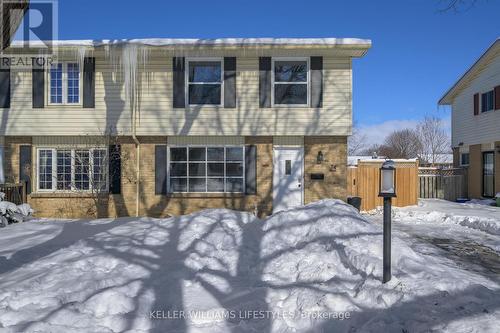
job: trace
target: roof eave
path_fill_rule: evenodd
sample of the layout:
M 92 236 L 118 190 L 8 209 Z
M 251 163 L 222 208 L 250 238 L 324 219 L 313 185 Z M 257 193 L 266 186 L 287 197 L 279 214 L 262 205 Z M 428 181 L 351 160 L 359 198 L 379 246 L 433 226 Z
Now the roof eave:
M 482 62 L 482 60 L 486 58 L 489 53 L 492 52 L 498 45 L 500 48 L 500 38 L 497 38 L 486 50 L 460 77 L 446 93 L 442 96 L 438 102 L 438 105 L 451 105 L 455 96 L 459 91 L 461 87 L 461 83 L 473 74 L 478 65 Z
M 150 38 L 148 39 L 94 40 L 56 40 L 50 42 L 57 47 L 100 47 L 109 45 L 114 46 L 130 45 L 132 44 L 150 47 L 161 47 L 165 48 L 174 47 L 205 47 L 228 48 L 251 47 L 261 47 L 265 48 L 272 47 L 299 48 L 337 48 L 370 49 L 372 40 L 351 38 L 231 38 L 209 39 L 190 39 Z M 42 48 L 48 43 L 42 41 L 31 42 L 32 46 L 36 47 L 38 42 Z M 11 47 L 23 46 L 21 41 L 14 41 Z

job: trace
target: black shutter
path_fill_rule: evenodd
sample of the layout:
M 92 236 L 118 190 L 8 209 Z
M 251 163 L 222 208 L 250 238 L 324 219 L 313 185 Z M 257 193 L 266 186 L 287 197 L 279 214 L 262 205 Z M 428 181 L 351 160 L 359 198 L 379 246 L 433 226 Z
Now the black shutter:
M 84 61 L 83 76 L 83 108 L 95 108 L 95 58 L 91 57 L 85 57 Z
M 236 108 L 236 57 L 224 57 L 224 108 Z
M 167 145 L 156 145 L 155 148 L 155 195 L 163 194 L 167 194 Z
M 260 108 L 270 108 L 271 106 L 271 57 L 260 57 L 259 60 L 259 104 Z
M 475 115 L 479 115 L 479 93 L 477 93 L 473 95 L 473 114 Z
M 496 110 L 500 110 L 500 86 L 496 86 L 494 89 L 494 109 Z
M 0 108 L 10 108 L 11 91 L 10 86 L 11 88 L 10 77 L 10 66 L 2 64 L 0 71 Z
M 29 145 L 20 145 L 19 168 L 19 176 L 20 182 L 25 182 L 26 186 L 26 193 L 29 194 L 31 193 L 31 181 L 32 159 L 32 147 Z
M 174 57 L 173 60 L 173 108 L 184 108 L 185 106 L 185 57 Z
M 257 162 L 257 151 L 255 145 L 249 145 L 245 147 L 245 194 L 256 194 L 257 188 L 257 180 L 256 182 L 257 172 L 256 168 Z
M 109 166 L 108 170 L 109 174 L 109 192 L 112 194 L 121 194 L 121 145 L 109 145 Z
M 44 108 L 45 100 L 44 102 L 45 90 L 45 73 L 43 64 L 39 64 L 38 60 L 41 58 L 33 58 L 32 77 L 32 108 Z
M 323 100 L 323 57 L 314 56 L 310 58 L 311 82 L 311 107 L 316 108 L 320 108 L 324 105 L 322 104 Z

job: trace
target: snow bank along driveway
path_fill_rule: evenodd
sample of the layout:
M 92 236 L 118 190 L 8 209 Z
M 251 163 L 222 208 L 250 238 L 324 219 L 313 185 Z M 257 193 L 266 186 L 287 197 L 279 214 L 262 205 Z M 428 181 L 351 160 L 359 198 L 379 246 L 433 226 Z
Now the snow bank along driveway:
M 417 332 L 430 330 L 456 332 L 495 332 L 500 326 L 500 283 L 485 276 L 458 268 L 449 259 L 413 251 L 400 237 L 393 237 L 393 281 L 381 286 L 382 238 L 380 226 L 368 222 L 351 207 L 337 200 L 325 200 L 259 220 L 247 213 L 224 210 L 207 210 L 187 216 L 167 219 L 131 218 L 78 221 L 36 221 L 13 225 L 0 230 L 0 329 L 7 332 L 242 332 Z
M 395 208 L 395 215 L 398 219 L 415 222 L 448 223 L 453 223 L 473 229 L 481 230 L 487 233 L 500 236 L 500 208 L 476 203 L 458 203 L 437 199 L 421 199 L 418 206 L 412 206 L 401 208 Z

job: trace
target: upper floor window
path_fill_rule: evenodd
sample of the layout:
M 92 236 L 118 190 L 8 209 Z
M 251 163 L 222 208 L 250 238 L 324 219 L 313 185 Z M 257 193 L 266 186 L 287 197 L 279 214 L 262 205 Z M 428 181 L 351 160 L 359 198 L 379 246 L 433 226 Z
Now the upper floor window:
M 187 80 L 187 100 L 190 105 L 221 105 L 222 101 L 222 79 L 223 75 L 222 70 L 222 60 L 216 59 L 218 60 L 188 60 Z
M 55 63 L 51 65 L 49 73 L 49 104 L 80 104 L 80 97 L 81 85 L 79 63 L 71 63 Z
M 309 103 L 309 64 L 307 59 L 277 59 L 273 59 L 273 105 L 286 105 L 307 106 Z
M 494 109 L 494 90 L 491 90 L 481 95 L 481 112 L 486 112 Z

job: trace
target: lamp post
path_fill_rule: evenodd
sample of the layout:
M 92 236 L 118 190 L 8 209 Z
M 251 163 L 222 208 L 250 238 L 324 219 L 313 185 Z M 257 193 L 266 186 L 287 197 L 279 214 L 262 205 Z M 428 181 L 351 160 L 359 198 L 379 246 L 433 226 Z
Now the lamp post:
M 387 160 L 382 165 L 380 169 L 379 190 L 379 197 L 383 197 L 383 283 L 388 282 L 391 278 L 391 201 L 393 197 L 396 197 L 396 188 L 395 165 L 393 160 Z

